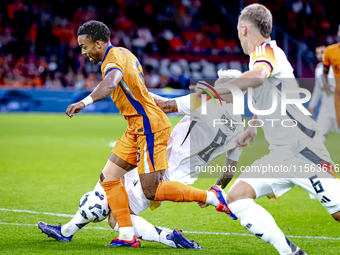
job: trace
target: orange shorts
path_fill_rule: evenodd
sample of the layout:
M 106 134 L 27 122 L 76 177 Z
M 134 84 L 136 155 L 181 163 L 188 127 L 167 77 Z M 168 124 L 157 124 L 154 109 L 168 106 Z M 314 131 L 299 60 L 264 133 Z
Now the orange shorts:
M 171 133 L 171 128 L 167 128 L 165 129 L 149 135 L 145 135 L 131 134 L 127 132 L 119 139 L 112 150 L 113 155 L 114 154 L 123 160 L 133 165 L 137 165 L 138 170 L 138 174 L 150 173 L 155 171 L 164 170 L 168 168 L 167 159 L 167 154 L 166 150 L 168 141 Z

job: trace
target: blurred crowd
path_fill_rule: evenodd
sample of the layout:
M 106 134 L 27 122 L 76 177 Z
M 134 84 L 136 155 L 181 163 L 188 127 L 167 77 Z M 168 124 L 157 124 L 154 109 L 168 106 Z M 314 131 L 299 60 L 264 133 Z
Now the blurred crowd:
M 144 1 L 124 0 L 93 2 L 88 0 L 48 1 L 3 0 L 0 4 L 0 85 L 19 87 L 31 87 L 92 89 L 101 81 L 100 66 L 92 64 L 81 55 L 76 36 L 78 27 L 85 22 L 93 19 L 103 21 L 111 30 L 111 41 L 113 45 L 129 48 L 140 60 L 144 68 L 146 85 L 153 88 L 167 87 L 186 88 L 187 84 L 186 80 L 190 78 L 216 78 L 216 72 L 223 62 L 226 68 L 233 66 L 244 71 L 245 67 L 243 61 L 244 57 L 238 44 L 236 27 L 239 5 L 238 1 L 166 0 L 162 1 L 152 0 Z M 282 27 L 295 37 L 312 42 L 325 39 L 332 29 L 331 22 L 327 20 L 325 8 L 316 0 L 266 0 L 262 1 L 245 0 L 244 5 L 257 1 L 269 7 L 275 18 L 274 22 Z M 332 37 L 327 37 L 328 43 L 332 43 Z
M 337 27 L 339 24 L 339 20 L 336 13 L 333 11 L 337 9 L 336 3 L 328 0 L 277 0 L 275 1 L 271 0 L 264 0 L 259 2 L 266 5 L 271 11 L 274 19 L 274 23 L 285 29 L 289 34 L 296 38 L 307 42 L 312 51 L 316 45 L 323 43 L 327 44 L 332 44 L 338 41 L 336 35 Z M 246 3 L 255 2 L 249 0 Z

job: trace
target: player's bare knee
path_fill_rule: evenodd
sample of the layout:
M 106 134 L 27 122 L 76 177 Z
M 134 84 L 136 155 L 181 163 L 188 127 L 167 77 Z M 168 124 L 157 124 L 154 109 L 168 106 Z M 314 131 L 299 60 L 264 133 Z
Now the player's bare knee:
M 238 200 L 238 192 L 240 192 L 236 189 L 234 189 L 233 187 L 229 189 L 227 196 L 227 204 L 229 204 Z
M 155 198 L 158 186 L 162 181 L 163 180 L 164 170 L 163 170 L 155 172 L 146 174 L 144 174 L 140 175 L 140 179 L 143 192 L 146 198 L 150 200 L 154 200 L 154 198 Z
M 227 203 L 229 204 L 238 200 L 243 199 L 250 198 L 254 199 L 256 198 L 256 194 L 253 188 L 247 183 L 243 181 L 240 181 L 234 185 L 229 189 L 227 199 Z
M 154 200 L 156 195 L 156 189 L 143 189 L 143 192 L 145 196 L 148 200 Z
M 157 189 L 160 182 L 156 181 L 154 182 L 150 185 L 147 185 L 146 182 L 144 186 L 142 182 L 141 183 L 142 189 L 145 196 L 148 200 L 154 200 L 156 195 Z

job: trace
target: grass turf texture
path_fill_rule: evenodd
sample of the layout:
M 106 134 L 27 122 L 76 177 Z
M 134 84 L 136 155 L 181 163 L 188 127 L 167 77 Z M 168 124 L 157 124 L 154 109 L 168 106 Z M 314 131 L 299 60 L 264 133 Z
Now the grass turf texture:
M 124 132 L 128 123 L 119 115 L 76 115 L 72 120 L 64 115 L 40 114 L 9 114 L 0 116 L 0 208 L 14 209 L 67 214 L 75 214 L 79 200 L 83 194 L 93 189 L 110 154 L 109 142 L 117 140 Z M 0 254 L 101 254 L 105 253 L 142 254 L 176 254 L 180 253 L 191 254 L 276 254 L 275 249 L 255 237 L 249 236 L 200 234 L 187 233 L 186 237 L 200 242 L 204 247 L 202 251 L 188 250 L 176 250 L 158 243 L 142 241 L 142 247 L 137 249 L 105 247 L 117 234 L 112 230 L 84 229 L 78 232 L 71 243 L 58 242 L 41 233 L 36 224 L 39 220 L 51 224 L 66 223 L 71 218 L 49 215 L 6 211 L 0 210 Z M 339 226 L 317 200 L 310 200 L 308 194 L 298 188 L 295 188 L 275 202 L 262 198 L 256 201 L 270 212 L 286 235 L 297 236 L 325 236 L 339 238 Z M 178 203 L 166 202 L 154 212 L 147 210 L 140 215 L 155 225 L 171 229 L 178 228 L 190 231 L 249 234 L 237 221 L 232 221 L 227 215 L 217 212 L 211 207 L 201 209 L 194 203 Z M 290 237 L 291 241 L 302 248 L 309 254 L 339 254 L 339 240 L 313 239 Z M 238 166 L 249 165 L 255 160 L 269 152 L 261 128 L 253 146 L 244 149 Z M 340 163 L 340 135 L 330 134 L 326 142 L 334 163 Z M 215 178 L 200 178 L 193 186 L 207 190 L 215 182 Z M 107 221 L 88 225 L 88 227 L 102 227 L 108 229 Z M 225 159 L 222 155 L 213 164 L 224 164 Z M 171 122 L 174 126 L 181 118 L 171 118 Z

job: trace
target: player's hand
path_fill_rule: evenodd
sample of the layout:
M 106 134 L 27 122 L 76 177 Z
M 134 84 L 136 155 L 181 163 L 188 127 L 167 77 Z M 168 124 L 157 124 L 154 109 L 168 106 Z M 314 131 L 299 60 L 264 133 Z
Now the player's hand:
M 254 139 L 257 134 L 257 127 L 251 127 L 249 126 L 242 136 L 241 136 L 235 140 L 235 145 L 238 147 L 242 148 L 247 146 L 248 145 L 247 141 L 249 140 L 249 144 L 252 145 L 254 141 Z
M 168 113 L 173 113 L 178 112 L 178 107 L 176 101 L 177 100 L 171 99 L 167 99 L 166 101 L 162 102 L 156 102 L 157 106 L 165 113 L 167 114 Z
M 210 90 L 209 89 L 205 84 L 206 84 L 210 85 L 209 84 L 203 81 L 199 81 L 196 85 L 197 86 L 192 86 L 194 85 L 189 86 L 189 89 L 195 92 L 196 94 L 196 99 L 199 99 L 200 98 L 202 93 L 203 93 L 203 91 L 202 89 Z
M 66 111 L 66 114 L 71 118 L 72 118 L 74 113 L 79 113 L 85 106 L 86 105 L 82 102 L 79 102 L 69 105 Z
M 334 92 L 333 93 L 332 88 L 328 83 L 324 83 L 322 88 L 321 89 L 325 91 L 327 95 L 328 96 L 332 95 Z
M 315 116 L 314 115 L 314 109 L 309 107 L 308 106 L 307 111 L 309 111 L 311 114 L 310 118 L 311 117 Z
M 205 208 L 209 206 L 209 205 L 205 203 L 197 202 L 197 203 L 201 208 Z

